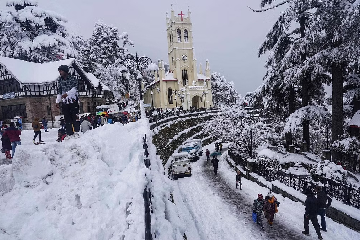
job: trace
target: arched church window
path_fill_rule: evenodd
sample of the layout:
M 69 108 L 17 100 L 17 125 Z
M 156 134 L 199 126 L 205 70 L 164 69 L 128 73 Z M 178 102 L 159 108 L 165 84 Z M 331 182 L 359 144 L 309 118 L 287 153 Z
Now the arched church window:
M 181 30 L 179 29 L 177 29 L 177 34 L 178 42 L 181 42 Z
M 168 88 L 168 100 L 169 104 L 173 104 L 173 92 L 171 88 Z
M 185 70 L 182 70 L 182 74 L 183 86 L 186 86 L 187 84 L 188 77 L 187 70 L 183 69 Z
M 188 42 L 188 30 L 185 29 L 184 32 L 184 42 Z

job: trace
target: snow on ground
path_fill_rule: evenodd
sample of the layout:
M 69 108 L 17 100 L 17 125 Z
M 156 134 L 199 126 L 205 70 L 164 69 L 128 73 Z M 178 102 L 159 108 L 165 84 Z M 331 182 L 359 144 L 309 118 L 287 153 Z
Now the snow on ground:
M 119 124 L 106 125 L 61 143 L 56 142 L 57 134 L 56 128 L 47 133 L 43 133 L 44 145 L 36 145 L 32 143 L 33 131 L 22 131 L 22 145 L 17 148 L 12 164 L 12 168 L 15 185 L 11 192 L 7 193 L 0 197 L 0 239 L 14 240 L 61 239 L 144 239 L 144 206 L 142 193 L 146 183 L 145 173 L 148 171 L 143 164 L 143 152 L 141 139 L 147 131 L 146 124 L 134 123 L 123 126 Z
M 280 224 L 286 224 L 294 230 L 299 232 L 303 231 L 303 217 L 305 210 L 305 208 L 303 204 L 299 202 L 295 202 L 278 194 L 274 194 L 276 198 L 280 201 L 279 211 L 276 215 L 275 222 L 280 222 Z M 345 240 L 356 239 L 360 239 L 360 233 L 352 230 L 348 228 L 341 224 L 335 222 L 328 218 L 326 220 L 327 224 L 327 228 L 328 232 L 322 232 L 323 239 Z M 248 196 L 248 200 L 252 202 L 255 198 L 256 200 L 258 194 L 261 193 L 265 196 L 269 193 L 269 189 L 262 187 L 251 181 L 244 178 L 242 178 L 242 183 L 243 189 L 240 191 L 244 194 Z M 228 163 L 223 159 L 219 164 L 219 172 L 222 177 L 235 189 L 235 171 L 229 167 Z M 312 237 L 307 237 L 307 239 L 312 239 L 317 235 L 313 227 L 310 222 L 310 233 Z M 343 205 L 343 208 L 354 209 L 348 206 Z M 300 193 L 302 196 L 298 198 L 305 200 L 304 195 Z M 320 217 L 318 217 L 319 221 L 320 224 Z
M 160 240 L 184 240 L 184 233 L 189 240 L 273 239 L 265 236 L 270 229 L 265 228 L 265 235 L 251 219 L 251 212 L 239 212 L 242 206 L 233 206 L 226 198 L 237 196 L 235 185 L 235 172 L 231 170 L 225 161 L 220 161 L 220 173 L 217 178 L 225 180 L 233 191 L 222 193 L 215 185 L 208 165 L 204 167 L 205 155 L 197 162 L 192 164 L 193 176 L 175 181 L 168 179 L 154 145 L 149 144 L 151 166 L 148 170 L 144 165 L 142 139 L 146 133 L 151 141 L 149 126 L 146 119 L 141 119 L 135 123 L 106 125 L 60 143 L 56 142 L 57 128 L 42 134 L 45 145 L 36 145 L 32 143 L 33 132 L 24 130 L 22 134 L 22 145 L 17 148 L 12 164 L 0 166 L 0 173 L 8 172 L 8 178 L 1 179 L 0 183 L 6 182 L 8 186 L 12 186 L 12 190 L 0 196 L 0 240 L 36 240 L 40 239 L 69 240 L 95 240 L 102 239 L 117 240 L 144 239 L 145 232 L 143 191 L 147 184 L 153 196 L 152 203 L 152 229 L 153 237 Z M 275 195 L 281 203 L 273 228 L 284 225 L 287 231 L 293 231 L 295 236 L 300 234 L 298 239 L 312 239 L 315 235 L 314 229 L 310 227 L 312 237 L 301 236 L 304 207 L 301 203 L 294 202 L 279 195 Z M 323 233 L 324 239 L 360 239 L 360 234 L 328 219 L 328 233 Z M 245 198 L 244 205 L 250 206 L 259 192 L 266 194 L 268 190 L 243 178 L 243 189 L 240 196 Z M 213 149 L 210 145 L 205 148 Z
M 205 157 L 202 157 L 199 161 L 193 164 L 192 169 L 193 174 L 191 177 L 179 179 L 180 180 L 174 182 L 178 190 L 174 191 L 174 197 L 175 203 L 180 205 L 184 210 L 189 211 L 190 215 L 183 216 L 187 221 L 187 225 L 190 231 L 186 232 L 188 239 L 210 240 L 227 239 L 234 239 L 240 236 L 246 236 L 246 239 L 261 239 L 260 232 L 246 226 L 233 211 L 233 206 L 230 206 L 224 202 L 217 192 L 212 189 L 203 174 L 203 169 L 202 165 Z

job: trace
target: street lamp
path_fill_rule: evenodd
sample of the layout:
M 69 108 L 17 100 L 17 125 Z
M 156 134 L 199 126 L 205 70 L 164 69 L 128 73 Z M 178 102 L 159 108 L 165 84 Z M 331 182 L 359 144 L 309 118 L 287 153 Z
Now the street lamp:
M 151 93 L 152 104 L 151 105 L 154 110 L 153 96 L 153 92 L 152 89 L 150 93 Z
M 140 100 L 144 99 L 142 98 L 141 83 L 141 79 L 143 78 L 139 77 L 142 75 L 140 75 L 139 64 L 139 60 L 137 52 L 136 51 L 136 56 L 135 60 L 136 62 L 137 76 L 139 92 L 139 98 Z

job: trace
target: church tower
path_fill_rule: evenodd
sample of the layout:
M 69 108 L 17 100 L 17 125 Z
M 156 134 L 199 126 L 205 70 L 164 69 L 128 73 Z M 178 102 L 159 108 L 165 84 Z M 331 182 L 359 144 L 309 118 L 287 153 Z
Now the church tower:
M 163 109 L 181 107 L 185 110 L 191 109 L 208 108 L 213 107 L 211 88 L 210 66 L 208 60 L 206 61 L 205 72 L 203 72 L 201 66 L 198 74 L 197 69 L 197 64 L 194 51 L 193 42 L 193 37 L 192 24 L 190 16 L 191 14 L 189 9 L 186 16 L 182 11 L 178 14 L 175 14 L 173 9 L 171 9 L 171 14 L 166 16 L 166 28 L 168 47 L 168 53 L 169 69 L 165 69 L 163 61 L 159 60 L 157 70 L 154 71 L 155 81 L 146 88 L 146 92 L 144 96 L 144 102 L 155 108 L 161 108 Z
M 182 86 L 193 85 L 196 83 L 196 60 L 194 54 L 193 42 L 192 29 L 192 25 L 190 17 L 190 13 L 189 9 L 186 17 L 182 11 L 176 16 L 173 11 L 175 10 L 171 9 L 171 17 L 166 19 L 167 25 L 168 54 L 169 67 L 170 71 L 174 73 L 174 77 L 177 78 Z

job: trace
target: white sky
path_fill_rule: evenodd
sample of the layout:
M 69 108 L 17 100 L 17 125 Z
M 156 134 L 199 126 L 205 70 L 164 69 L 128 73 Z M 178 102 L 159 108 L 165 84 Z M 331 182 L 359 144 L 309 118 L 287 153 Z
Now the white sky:
M 265 71 L 264 65 L 266 57 L 258 58 L 257 53 L 259 47 L 278 16 L 279 10 L 262 13 L 254 13 L 246 7 L 260 8 L 260 0 L 243 0 L 239 1 L 229 0 L 216 1 L 212 0 L 185 0 L 181 1 L 177 0 L 168 1 L 164 0 L 137 0 L 133 1 L 117 0 L 38 0 L 39 7 L 57 12 L 67 18 L 74 31 L 87 38 L 91 35 L 95 21 L 101 20 L 108 24 L 118 27 L 121 32 L 126 31 L 135 44 L 133 51 L 137 51 L 141 55 L 147 55 L 155 61 L 161 59 L 168 61 L 165 17 L 166 12 L 170 12 L 170 4 L 174 4 L 175 15 L 181 11 L 187 13 L 188 5 L 192 13 L 193 33 L 197 62 L 205 65 L 205 60 L 209 58 L 211 70 L 219 72 L 229 81 L 234 81 L 236 89 L 243 95 L 247 92 L 255 90 L 261 84 Z M 0 8 L 4 9 L 6 0 L 0 0 Z

